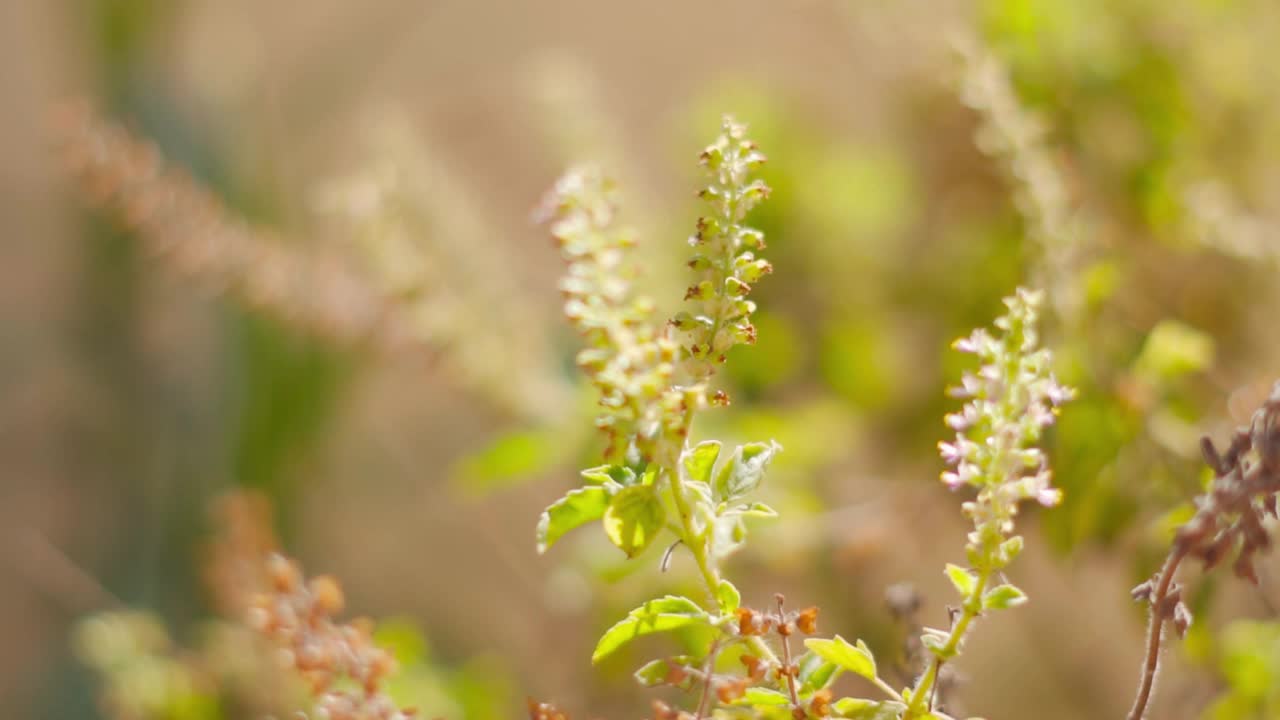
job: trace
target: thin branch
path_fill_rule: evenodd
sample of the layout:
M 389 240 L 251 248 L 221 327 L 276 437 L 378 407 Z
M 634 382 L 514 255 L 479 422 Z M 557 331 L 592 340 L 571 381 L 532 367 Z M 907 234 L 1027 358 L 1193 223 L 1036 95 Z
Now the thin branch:
M 719 638 L 713 641 L 709 651 L 704 668 L 703 687 L 699 703 L 693 720 L 702 720 L 706 715 L 707 707 L 709 702 L 711 691 L 714 667 L 721 646 Z
M 782 656 L 783 665 L 782 672 L 786 679 L 791 702 L 793 708 L 801 708 L 792 667 L 791 653 L 789 643 L 789 633 L 787 629 L 786 616 L 784 608 L 784 596 L 780 593 L 775 596 L 779 615 L 779 624 L 778 632 L 781 638 Z
M 1173 579 L 1182 560 L 1186 557 L 1187 549 L 1184 545 L 1177 545 L 1167 558 L 1161 571 L 1151 598 L 1151 616 L 1148 629 L 1147 646 L 1139 687 L 1132 707 L 1126 720 L 1140 720 L 1144 717 L 1150 698 L 1158 668 L 1164 624 L 1171 608 L 1167 608 L 1169 595 Z

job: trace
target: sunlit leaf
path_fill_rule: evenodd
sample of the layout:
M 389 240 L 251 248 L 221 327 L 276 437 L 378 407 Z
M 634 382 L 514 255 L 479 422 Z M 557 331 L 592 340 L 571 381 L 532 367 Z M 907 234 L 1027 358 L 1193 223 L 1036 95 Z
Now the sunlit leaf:
M 746 527 L 741 515 L 735 514 L 726 514 L 716 518 L 713 523 L 710 550 L 712 557 L 718 560 L 726 557 L 741 547 L 745 541 L 747 533 Z
M 846 697 L 833 702 L 831 707 L 836 717 L 858 720 L 896 720 L 906 709 L 905 704 L 895 701 L 876 701 L 860 698 L 850 698 Z
M 543 553 L 562 536 L 569 531 L 584 524 L 601 518 L 608 508 L 610 491 L 603 487 L 585 487 L 573 490 L 547 508 L 541 515 L 536 531 L 537 551 Z
M 945 570 L 948 577 L 959 594 L 963 597 L 967 597 L 972 594 L 976 585 L 977 581 L 971 572 L 964 568 L 951 564 L 947 564 Z
M 824 688 L 831 684 L 841 669 L 836 665 L 811 651 L 803 654 L 796 663 L 799 669 L 797 674 L 797 678 L 801 684 L 800 690 L 801 694 L 808 694 Z
M 740 606 L 741 598 L 739 591 L 732 583 L 727 580 L 721 580 L 717 588 L 716 597 L 722 613 L 732 613 Z
M 753 687 L 747 689 L 742 697 L 734 701 L 735 705 L 750 706 L 784 706 L 789 704 L 790 700 L 786 694 L 779 691 L 766 688 Z
M 778 512 L 773 508 L 765 503 L 755 502 L 738 510 L 738 513 L 747 517 L 766 517 L 770 518 L 778 516 Z
M 852 645 L 837 634 L 833 639 L 810 638 L 805 640 L 805 646 L 819 656 L 844 669 L 869 679 L 874 679 L 876 675 L 876 665 L 873 656 L 863 641 L 857 640 L 857 645 Z
M 667 631 L 699 623 L 707 623 L 709 619 L 704 611 L 693 600 L 678 596 L 666 596 L 648 602 L 633 610 L 622 620 L 605 632 L 598 642 L 592 656 L 592 662 L 598 662 L 634 638 L 658 632 Z
M 604 512 L 603 523 L 606 534 L 614 544 L 630 557 L 634 557 L 651 543 L 664 526 L 665 512 L 653 486 L 641 485 L 626 488 L 613 496 Z
M 693 681 L 693 676 L 685 674 L 682 681 L 678 683 L 671 683 L 673 668 L 678 668 L 692 664 L 695 660 L 692 656 L 684 655 L 658 659 L 647 663 L 637 670 L 633 675 L 640 684 L 646 687 L 655 687 L 663 685 L 673 685 L 687 688 Z
M 630 468 L 624 466 L 610 465 L 603 465 L 582 470 L 580 476 L 588 483 L 602 485 L 618 484 L 616 485 L 627 486 L 635 484 L 637 480 L 636 473 Z
M 764 443 L 756 442 L 738 447 L 729 461 L 725 463 L 717 474 L 714 489 L 716 502 L 731 502 L 754 490 L 761 482 L 768 464 L 776 453 L 781 449 L 775 442 Z
M 680 458 L 685 474 L 685 479 L 708 483 L 710 482 L 712 470 L 721 450 L 721 444 L 717 441 L 705 441 L 692 448 L 687 449 Z
M 1025 603 L 1028 599 L 1023 591 L 1012 585 L 1004 584 L 990 590 L 985 593 L 982 600 L 984 610 L 1012 608 Z

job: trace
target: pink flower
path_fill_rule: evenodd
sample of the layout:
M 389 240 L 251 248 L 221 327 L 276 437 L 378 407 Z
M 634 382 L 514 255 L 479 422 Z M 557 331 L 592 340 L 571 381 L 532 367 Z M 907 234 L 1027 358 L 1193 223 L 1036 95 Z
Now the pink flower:
M 1054 507 L 1061 503 L 1063 497 L 1063 493 L 1060 489 L 1046 486 L 1037 492 L 1036 499 L 1042 506 L 1049 507 Z

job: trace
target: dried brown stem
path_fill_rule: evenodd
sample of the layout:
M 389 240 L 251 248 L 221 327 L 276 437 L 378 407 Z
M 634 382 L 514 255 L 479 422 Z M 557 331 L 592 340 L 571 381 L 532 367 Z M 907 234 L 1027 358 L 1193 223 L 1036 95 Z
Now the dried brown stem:
M 1173 579 L 1179 566 L 1188 551 L 1182 546 L 1175 546 L 1162 568 L 1151 597 L 1152 610 L 1148 631 L 1146 654 L 1144 658 L 1140 682 L 1134 703 L 1126 720 L 1141 720 L 1145 713 L 1151 694 L 1158 668 L 1164 624 L 1168 618 L 1167 613 L 1159 610 L 1166 605 Z
M 1138 690 L 1127 720 L 1142 720 L 1150 701 L 1155 678 L 1158 672 L 1163 629 L 1166 621 L 1172 620 L 1180 635 L 1191 624 L 1191 615 L 1181 600 L 1181 590 L 1174 582 L 1174 577 L 1182 561 L 1188 557 L 1198 558 L 1208 570 L 1234 552 L 1235 558 L 1232 568 L 1235 575 L 1257 584 L 1258 579 L 1252 562 L 1256 553 L 1269 547 L 1272 541 L 1264 529 L 1264 517 L 1277 517 L 1277 494 L 1280 490 L 1280 383 L 1276 383 L 1269 398 L 1254 414 L 1248 427 L 1237 430 L 1225 452 L 1220 454 L 1208 437 L 1202 441 L 1204 461 L 1214 471 L 1215 477 L 1210 489 L 1197 499 L 1195 515 L 1177 531 L 1172 549 L 1158 575 L 1134 589 L 1134 598 L 1150 602 L 1151 614 L 1147 643 Z
M 782 656 L 782 671 L 786 679 L 792 707 L 801 708 L 795 681 L 795 673 L 793 672 L 792 659 L 789 642 L 789 633 L 784 606 L 784 598 L 783 594 L 777 594 L 775 598 L 777 603 L 779 619 L 778 632 L 781 638 Z

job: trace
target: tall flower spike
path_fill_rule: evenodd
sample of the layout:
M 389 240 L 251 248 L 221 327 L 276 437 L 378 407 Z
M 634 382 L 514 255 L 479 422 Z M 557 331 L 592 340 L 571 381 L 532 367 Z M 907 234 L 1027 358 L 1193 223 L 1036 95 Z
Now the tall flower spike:
M 978 371 L 964 374 L 961 385 L 949 393 L 968 400 L 962 411 L 947 416 L 946 423 L 956 431 L 955 441 L 939 443 L 942 459 L 950 467 L 941 478 L 953 490 L 967 485 L 977 489 L 977 497 L 961 506 L 976 525 L 966 544 L 969 568 L 947 565 L 946 573 L 962 599 L 948 633 L 924 632 L 919 639 L 933 659 L 911 694 L 902 720 L 936 717 L 934 704 L 944 665 L 959 653 L 973 621 L 982 613 L 1013 607 L 1026 601 L 1025 593 L 1011 584 L 992 585 L 1022 549 L 1023 539 L 1013 533 L 1019 502 L 1033 499 L 1047 506 L 1057 505 L 1062 493 L 1051 486 L 1047 458 L 1036 445 L 1056 416 L 1058 406 L 1072 397 L 1073 391 L 1059 384 L 1050 372 L 1051 357 L 1047 350 L 1039 349 L 1035 324 L 1043 293 L 1020 289 L 1004 301 L 1008 312 L 996 320 L 997 336 L 981 328 L 954 343 L 955 350 L 976 355 L 982 363 Z
M 700 162 L 712 181 L 699 195 L 711 206 L 712 213 L 700 218 L 689 242 L 697 251 L 688 263 L 698 278 L 688 289 L 685 299 L 692 303 L 694 310 L 679 312 L 670 323 L 685 336 L 685 368 L 692 383 L 702 383 L 711 377 L 734 345 L 755 343 L 757 331 L 749 319 L 757 306 L 747 298 L 754 283 L 772 271 L 771 264 L 755 255 L 764 248 L 763 233 L 744 224 L 745 216 L 770 194 L 769 187 L 750 174 L 766 161 L 753 142 L 746 138 L 746 127 L 725 116 L 721 136 L 700 155 Z
M 942 480 L 953 490 L 967 484 L 980 490 L 978 506 L 972 508 L 1001 523 L 1011 520 L 1019 501 L 1033 499 L 1048 507 L 1058 504 L 1061 492 L 1051 486 L 1046 459 L 1036 445 L 1046 428 L 1054 422 L 1058 406 L 1072 397 L 1074 391 L 1059 384 L 1050 371 L 1050 353 L 1039 348 L 1035 325 L 1043 293 L 1020 289 L 1004 301 L 1009 311 L 994 322 L 1002 334 L 997 338 L 983 328 L 955 342 L 953 348 L 977 356 L 983 364 L 977 371 L 964 374 L 961 385 L 950 390 L 951 395 L 969 400 L 960 412 L 948 415 L 945 422 L 957 432 L 955 441 L 939 443 L 940 453 L 950 469 L 942 474 Z
M 542 214 L 551 220 L 551 233 L 569 267 L 560 287 L 565 297 L 564 314 L 583 336 L 587 346 L 577 355 L 577 363 L 599 391 L 601 411 L 596 423 L 610 437 L 606 455 L 617 458 L 633 444 L 645 461 L 661 448 L 680 448 L 686 428 L 686 409 L 702 404 L 700 390 L 690 391 L 672 387 L 679 347 L 652 325 L 653 302 L 648 298 L 635 295 L 625 267 L 626 251 L 633 244 L 627 235 L 612 229 L 616 209 L 612 184 L 593 169 L 576 169 L 561 178 L 543 203 Z M 675 443 L 662 443 L 663 438 L 676 438 Z

